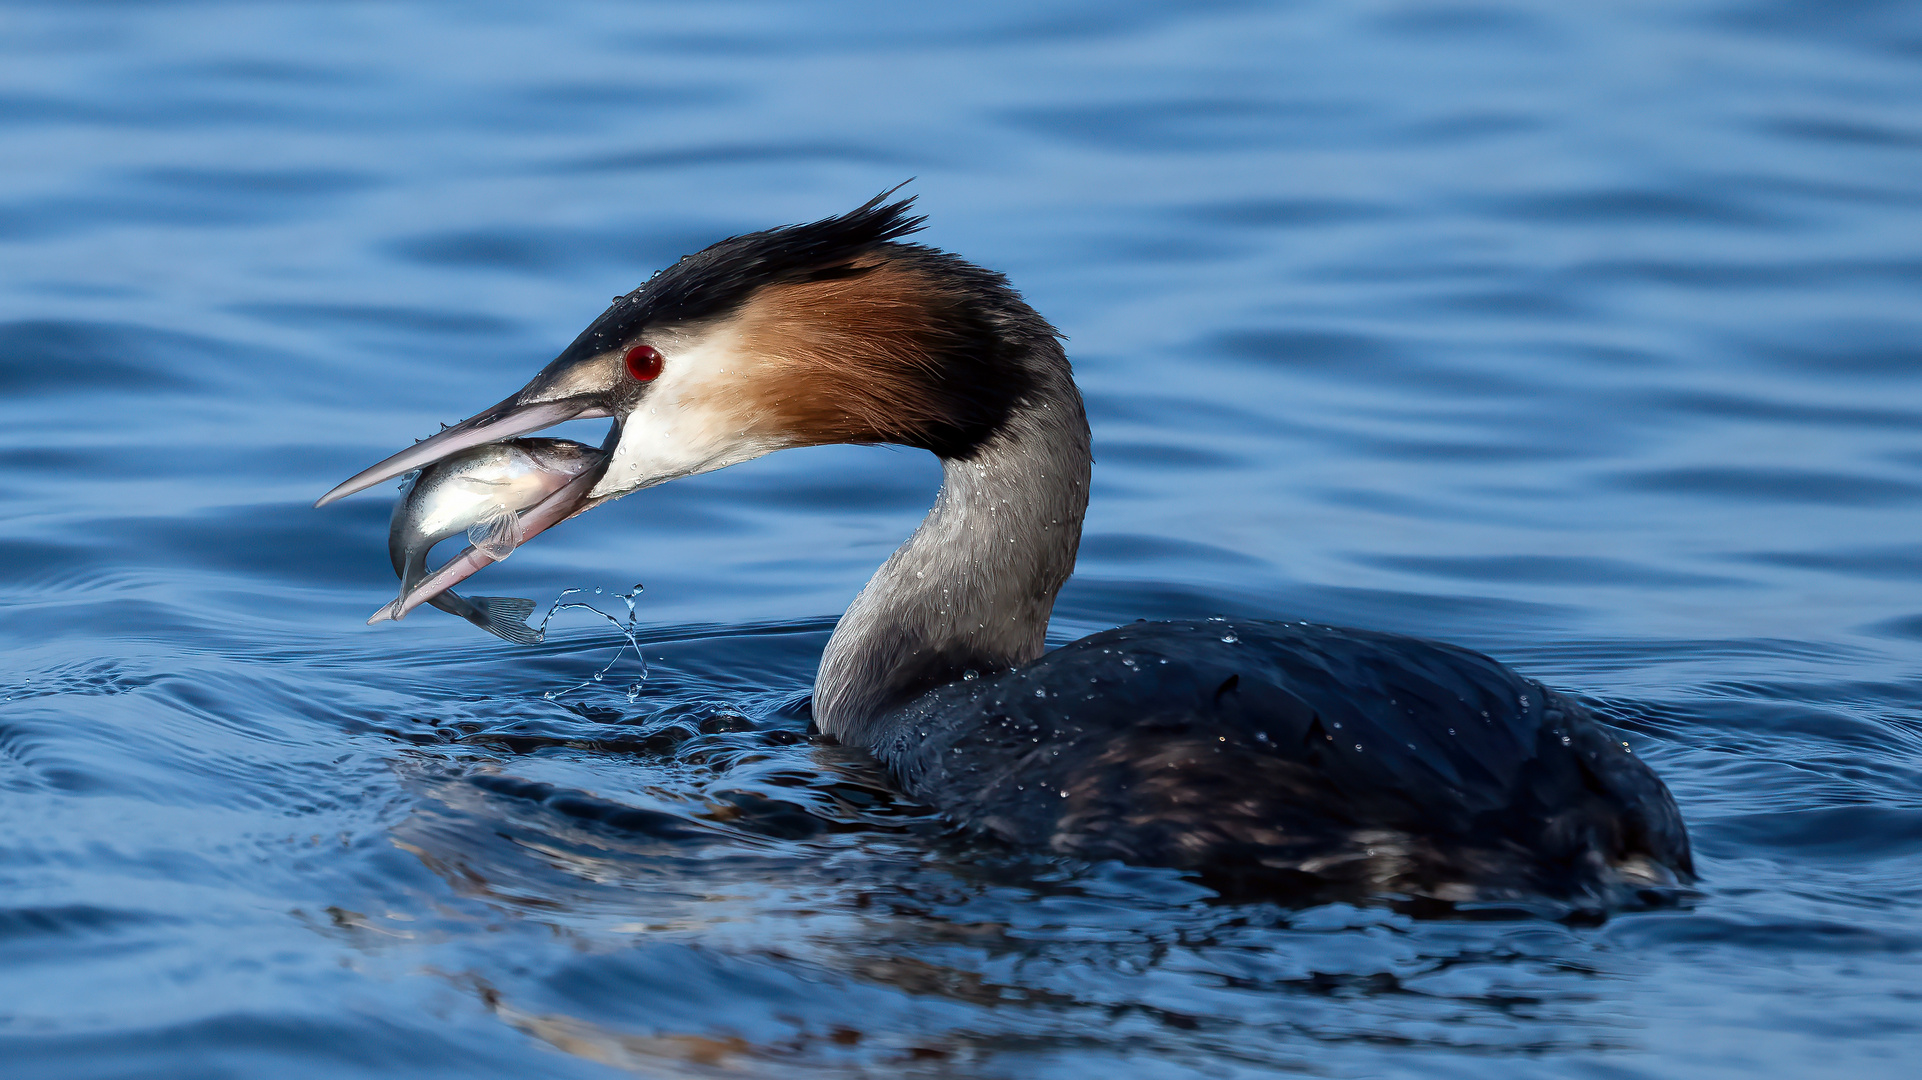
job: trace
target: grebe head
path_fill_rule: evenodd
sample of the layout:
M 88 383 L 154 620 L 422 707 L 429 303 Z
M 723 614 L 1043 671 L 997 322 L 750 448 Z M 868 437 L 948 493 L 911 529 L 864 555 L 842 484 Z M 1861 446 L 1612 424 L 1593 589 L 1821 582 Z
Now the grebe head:
M 937 250 L 900 241 L 923 226 L 910 198 L 888 202 L 889 191 L 845 215 L 726 239 L 677 262 L 619 298 L 515 395 L 357 474 L 319 499 L 321 505 L 463 450 L 575 419 L 613 417 L 604 467 L 523 516 L 526 535 L 635 490 L 749 460 L 783 448 L 834 443 L 892 443 L 927 449 L 947 460 L 965 460 L 995 434 L 1038 383 L 1058 373 L 1036 370 L 1036 354 L 1055 357 L 1067 377 L 1054 330 L 1020 299 L 1003 277 Z

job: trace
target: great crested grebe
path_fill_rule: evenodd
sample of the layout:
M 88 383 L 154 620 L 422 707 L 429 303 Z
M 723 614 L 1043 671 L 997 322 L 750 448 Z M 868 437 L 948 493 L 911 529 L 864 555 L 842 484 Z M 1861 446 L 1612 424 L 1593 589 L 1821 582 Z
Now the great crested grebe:
M 929 450 L 942 461 L 943 483 L 926 520 L 875 574 L 838 623 L 819 666 L 811 709 L 819 732 L 873 753 L 903 790 L 968 828 L 1042 851 L 1199 871 L 1221 881 L 1387 891 L 1448 901 L 1546 896 L 1609 904 L 1694 878 L 1688 840 L 1674 801 L 1659 778 L 1578 704 L 1478 653 L 1414 638 L 1299 623 L 1242 620 L 1139 622 L 1044 651 L 1044 630 L 1078 551 L 1091 467 L 1089 424 L 1057 332 L 1000 275 L 929 247 L 901 242 L 925 220 L 884 195 L 843 216 L 726 239 L 671 266 L 620 298 L 516 395 L 344 481 L 317 506 L 469 448 L 580 418 L 613 417 L 604 461 L 521 515 L 525 537 L 614 497 L 786 448 L 834 443 L 892 443 Z M 398 617 L 491 561 L 470 548 L 406 596 Z

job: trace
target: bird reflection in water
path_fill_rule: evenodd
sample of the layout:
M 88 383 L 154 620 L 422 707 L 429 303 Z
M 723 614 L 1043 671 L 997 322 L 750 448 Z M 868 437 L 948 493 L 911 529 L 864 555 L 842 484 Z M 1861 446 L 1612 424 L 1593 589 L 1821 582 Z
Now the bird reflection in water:
M 1234 903 L 1172 870 L 1022 857 L 955 836 L 933 812 L 892 795 L 881 772 L 859 751 L 808 741 L 800 718 L 687 701 L 639 724 L 576 724 L 541 736 L 521 722 L 450 733 L 460 760 L 426 758 L 401 766 L 414 806 L 391 837 L 482 914 L 446 922 L 462 958 L 437 970 L 505 1022 L 563 1052 L 648 1076 L 971 1074 L 1028 1068 L 1056 1053 L 1207 1052 L 1259 1068 L 1305 1069 L 1345 1046 L 1384 1044 L 1518 1054 L 1632 1046 L 1607 1004 L 1623 961 L 1599 938 L 1541 918 L 1417 923 L 1381 901 L 1304 906 Z M 563 743 L 581 758 L 606 755 L 637 776 L 624 791 L 518 779 L 499 769 L 504 758 L 523 776 Z M 556 959 L 555 936 L 572 946 Z

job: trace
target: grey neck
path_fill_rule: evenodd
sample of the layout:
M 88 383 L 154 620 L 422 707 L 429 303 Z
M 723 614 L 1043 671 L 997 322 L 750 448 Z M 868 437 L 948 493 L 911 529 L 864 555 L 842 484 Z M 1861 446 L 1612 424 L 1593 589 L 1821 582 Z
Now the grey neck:
M 943 460 L 943 482 L 933 508 L 911 538 L 879 569 L 840 620 L 824 654 L 815 685 L 813 713 L 817 728 L 849 745 L 866 746 L 878 735 L 883 714 L 932 688 L 964 677 L 971 670 L 984 676 L 1031 661 L 1043 653 L 1045 633 L 1057 593 L 1073 571 L 1087 502 L 1091 462 L 1089 430 L 1079 393 L 1063 361 L 1043 376 L 1037 393 L 1011 413 L 1001 429 L 967 458 Z

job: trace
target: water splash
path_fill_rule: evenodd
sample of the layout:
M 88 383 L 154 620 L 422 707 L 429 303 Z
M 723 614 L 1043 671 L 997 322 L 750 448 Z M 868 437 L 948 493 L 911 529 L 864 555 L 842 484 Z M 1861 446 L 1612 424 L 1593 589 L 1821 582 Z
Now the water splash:
M 628 703 L 636 701 L 648 676 L 647 663 L 635 634 L 636 602 L 643 590 L 642 584 L 636 583 L 629 592 L 614 595 L 626 605 L 626 619 L 622 620 L 590 603 L 566 600 L 568 596 L 586 592 L 584 588 L 567 589 L 558 595 L 535 630 L 537 642 L 544 642 L 549 622 L 560 611 L 575 609 L 591 612 L 605 620 L 623 635 L 625 642 L 606 663 L 587 680 L 560 690 L 543 692 L 546 700 L 555 701 L 571 693 L 604 681 L 621 657 L 631 649 L 640 666 L 638 677 L 624 691 Z M 594 593 L 599 594 L 603 591 L 596 586 Z

